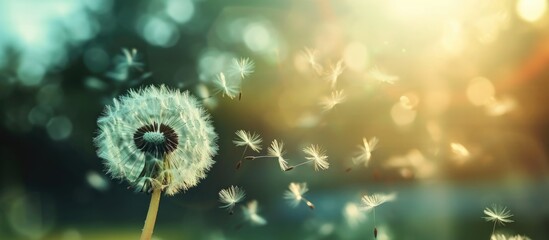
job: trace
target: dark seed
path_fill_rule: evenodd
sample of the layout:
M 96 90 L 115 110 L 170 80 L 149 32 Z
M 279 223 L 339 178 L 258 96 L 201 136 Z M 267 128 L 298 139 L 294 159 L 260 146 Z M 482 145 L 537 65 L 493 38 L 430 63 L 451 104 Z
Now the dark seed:
M 242 161 L 241 160 L 237 162 L 236 167 L 237 170 L 240 169 L 241 165 L 242 165 Z

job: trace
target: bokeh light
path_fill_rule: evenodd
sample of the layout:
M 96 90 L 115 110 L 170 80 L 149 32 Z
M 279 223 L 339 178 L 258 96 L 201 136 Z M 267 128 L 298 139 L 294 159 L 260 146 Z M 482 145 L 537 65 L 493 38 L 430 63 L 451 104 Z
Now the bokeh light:
M 99 191 L 105 191 L 109 189 L 109 183 L 107 179 L 103 175 L 93 171 L 91 171 L 86 174 L 86 179 L 89 185 L 95 189 Z
M 73 125 L 70 119 L 64 116 L 58 116 L 50 119 L 46 125 L 46 128 L 49 135 L 53 140 L 60 140 L 67 139 L 71 134 L 73 129 Z
M 477 78 L 472 79 L 469 84 L 466 91 L 468 99 L 473 105 L 480 106 L 487 104 L 489 101 L 495 97 L 495 89 L 492 83 L 488 79 L 480 77 L 475 77 Z
M 55 219 L 54 215 L 55 211 L 53 204 L 49 198 L 41 196 L 37 194 L 22 194 L 14 196 L 13 202 L 11 200 L 7 214 L 7 219 L 10 226 L 15 230 L 18 235 L 28 239 L 42 239 L 53 228 Z
M 517 0 L 516 5 L 516 10 L 519 17 L 523 20 L 527 22 L 535 22 L 541 19 L 544 15 L 547 10 L 547 1 L 543 0 Z
M 194 13 L 194 3 L 190 0 L 168 0 L 166 4 L 166 12 L 171 18 L 179 23 L 185 23 L 189 21 L 192 17 Z
M 152 17 L 145 20 L 142 27 L 142 33 L 141 33 L 147 42 L 154 46 L 169 47 L 175 45 L 179 38 L 179 34 L 176 30 L 176 26 L 172 23 L 156 17 Z

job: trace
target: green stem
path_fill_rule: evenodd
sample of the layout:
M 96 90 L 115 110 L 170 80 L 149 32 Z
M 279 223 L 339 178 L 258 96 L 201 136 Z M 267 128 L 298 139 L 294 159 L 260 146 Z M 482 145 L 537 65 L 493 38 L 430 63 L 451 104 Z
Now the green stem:
M 161 189 L 159 188 L 154 188 L 151 198 L 151 199 L 146 219 L 140 240 L 150 240 L 152 237 L 159 205 L 161 193 Z
M 374 222 L 374 229 L 376 226 L 376 221 L 375 212 L 375 208 L 373 208 L 373 212 Z
M 291 166 L 290 167 L 294 168 L 299 166 L 307 164 L 314 161 L 315 160 L 309 160 L 304 162 Z
M 490 236 L 490 239 L 492 239 L 493 234 L 494 236 L 495 228 L 497 221 L 494 221 L 494 223 L 492 233 Z
M 243 162 L 243 158 L 248 147 L 248 145 L 246 145 L 242 154 L 239 160 L 236 165 L 236 168 L 237 170 L 240 169 L 241 166 Z
M 241 161 L 244 157 L 246 151 L 248 147 L 248 145 L 246 145 L 242 154 L 239 160 Z
M 265 155 L 261 156 L 246 156 L 246 159 L 255 160 L 255 159 L 266 158 L 277 158 L 274 156 Z

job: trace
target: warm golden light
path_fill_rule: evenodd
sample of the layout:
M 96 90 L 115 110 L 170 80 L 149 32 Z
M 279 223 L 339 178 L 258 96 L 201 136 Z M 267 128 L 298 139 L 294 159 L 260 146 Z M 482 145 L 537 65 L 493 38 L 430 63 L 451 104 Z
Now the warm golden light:
M 354 72 L 359 72 L 363 71 L 366 67 L 369 59 L 367 49 L 365 45 L 359 42 L 354 42 L 347 45 L 344 51 L 343 56 L 344 62 L 347 67 L 351 70 L 356 71 Z
M 527 22 L 535 22 L 541 19 L 544 15 L 547 9 L 547 1 L 545 0 L 518 0 L 517 2 L 516 9 L 518 16 L 523 20 Z
M 472 104 L 477 106 L 481 106 L 489 102 L 493 98 L 495 93 L 495 89 L 492 83 L 488 79 L 481 77 L 477 77 L 472 79 L 469 84 L 466 92 L 468 99 Z
M 395 124 L 399 126 L 405 126 L 411 124 L 415 119 L 417 114 L 415 110 L 410 109 L 403 106 L 399 103 L 395 103 L 391 109 L 391 116 Z
M 402 107 L 406 109 L 413 109 L 417 106 L 419 102 L 419 97 L 414 93 L 412 91 L 401 96 L 399 100 Z

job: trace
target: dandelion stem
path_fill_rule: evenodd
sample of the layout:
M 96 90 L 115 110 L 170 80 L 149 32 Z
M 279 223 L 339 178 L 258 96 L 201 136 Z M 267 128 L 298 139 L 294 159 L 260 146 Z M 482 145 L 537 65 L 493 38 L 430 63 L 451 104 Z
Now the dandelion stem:
M 242 154 L 239 160 L 242 160 L 244 157 L 246 151 L 248 147 L 247 145 L 246 145 Z
M 236 169 L 239 169 L 242 163 L 242 161 L 244 158 L 245 153 L 248 147 L 247 145 L 246 145 L 242 154 L 236 166 Z
M 374 226 L 375 228 L 376 226 L 376 222 L 375 211 L 375 207 L 373 210 Z
M 291 168 L 293 168 L 303 165 L 307 164 L 314 161 L 315 160 L 309 160 L 304 162 L 291 166 Z
M 155 187 L 151 196 L 151 199 L 146 219 L 140 240 L 150 240 L 152 237 L 159 205 L 161 193 L 161 189 L 157 187 L 156 189 Z
M 216 95 L 218 94 L 213 94 L 215 95 L 210 95 L 206 97 L 199 98 L 200 101 L 204 101 L 209 99 L 215 96 Z
M 252 160 L 258 159 L 261 158 L 276 158 L 275 156 L 271 156 L 265 155 L 263 156 L 246 156 L 245 159 Z
M 490 239 L 492 239 L 493 234 L 494 236 L 495 228 L 497 221 L 494 221 L 494 223 L 492 233 L 490 236 Z
M 378 239 L 377 238 L 377 230 L 376 223 L 375 212 L 375 208 L 373 208 L 373 214 L 374 222 L 373 220 L 374 224 L 374 238 Z

